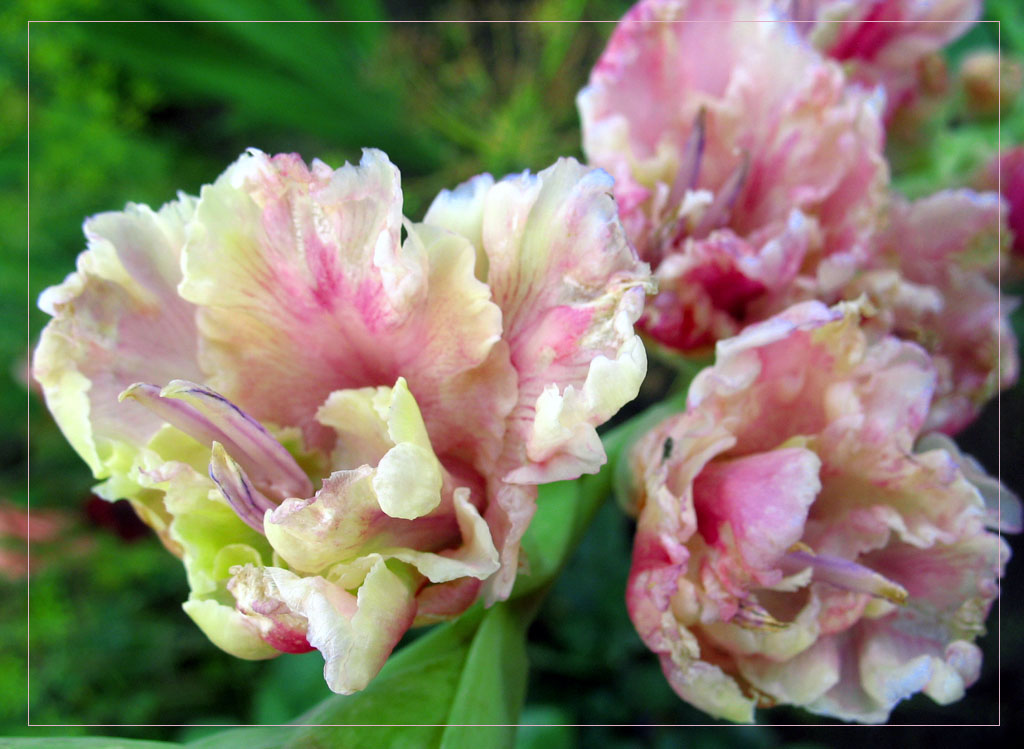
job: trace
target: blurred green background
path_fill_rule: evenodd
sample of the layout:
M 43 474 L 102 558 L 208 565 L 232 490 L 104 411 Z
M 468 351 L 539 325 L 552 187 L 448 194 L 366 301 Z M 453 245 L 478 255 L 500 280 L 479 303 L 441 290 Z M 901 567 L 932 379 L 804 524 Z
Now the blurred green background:
M 618 0 L 538 0 L 522 3 L 160 0 L 143 5 L 103 0 L 21 0 L 0 10 L 0 227 L 6 248 L 0 255 L 0 415 L 0 514 L 5 570 L 1 575 L 0 673 L 0 735 L 92 734 L 181 740 L 212 730 L 204 727 L 85 727 L 79 724 L 275 723 L 288 720 L 327 695 L 318 653 L 253 664 L 231 658 L 210 645 L 179 609 L 188 592 L 181 566 L 125 508 L 90 497 L 91 476 L 63 439 L 27 379 L 26 327 L 33 344 L 47 317 L 34 307 L 39 291 L 63 279 L 84 247 L 82 219 L 133 201 L 159 206 L 180 190 L 195 194 L 250 145 L 268 152 L 296 151 L 334 165 L 358 160 L 361 146 L 382 147 L 402 170 L 407 216 L 418 220 L 436 192 L 476 174 L 542 169 L 563 154 L 581 157 L 574 99 L 613 26 L 629 4 Z M 531 681 L 523 723 L 704 724 L 708 719 L 676 699 L 630 625 L 623 604 L 631 526 L 611 505 L 604 509 L 530 632 Z M 997 120 L 965 114 L 954 80 L 959 59 L 972 50 L 996 46 L 999 25 L 980 24 L 948 51 L 954 89 L 949 102 L 915 133 L 892 144 L 896 183 L 912 194 L 965 183 L 996 150 Z M 810 728 L 822 719 L 792 709 L 761 712 L 761 720 L 795 725 L 718 730 L 657 728 L 525 728 L 518 733 L 521 747 L 752 746 L 860 745 L 864 735 Z M 893 715 L 893 723 L 995 723 L 998 716 L 999 637 L 993 611 L 982 680 L 957 704 L 940 709 L 924 697 L 907 702 Z M 1020 562 L 1013 560 L 1002 600 L 1002 704 L 1024 702 L 1024 613 Z M 1024 441 L 1024 388 L 1018 386 L 1002 400 L 1003 478 L 1020 493 L 1024 482 L 1017 456 Z M 998 463 L 999 411 L 994 403 L 960 441 L 994 472 Z M 985 18 L 1001 21 L 1004 52 L 1024 51 L 1024 14 L 1017 0 L 988 3 Z M 10 531 L 28 500 L 25 465 L 31 461 L 31 507 L 41 513 L 33 529 L 31 585 L 14 567 L 26 544 Z M 1024 108 L 1019 103 L 1003 117 L 1003 146 L 1024 141 Z M 399 19 L 448 23 L 243 24 L 266 19 L 299 21 Z M 238 23 L 32 23 L 66 20 L 224 20 Z M 26 669 L 33 724 L 76 724 L 49 730 L 25 726 Z M 574 21 L 578 23 L 462 23 L 471 20 Z M 647 393 L 655 393 L 666 375 L 653 371 Z M 906 747 L 931 740 L 918 731 L 906 737 Z M 25 661 L 30 620 L 31 662 Z

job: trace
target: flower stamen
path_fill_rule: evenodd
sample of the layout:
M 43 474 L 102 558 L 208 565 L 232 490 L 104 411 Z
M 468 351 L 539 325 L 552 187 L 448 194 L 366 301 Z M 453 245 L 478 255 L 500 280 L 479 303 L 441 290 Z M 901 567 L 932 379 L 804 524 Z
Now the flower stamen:
M 813 580 L 827 583 L 840 588 L 881 598 L 903 606 L 907 602 L 908 594 L 905 588 L 871 569 L 852 561 L 825 555 L 818 555 L 811 551 L 796 550 L 788 553 L 781 558 L 779 566 L 786 575 L 797 573 L 811 566 Z

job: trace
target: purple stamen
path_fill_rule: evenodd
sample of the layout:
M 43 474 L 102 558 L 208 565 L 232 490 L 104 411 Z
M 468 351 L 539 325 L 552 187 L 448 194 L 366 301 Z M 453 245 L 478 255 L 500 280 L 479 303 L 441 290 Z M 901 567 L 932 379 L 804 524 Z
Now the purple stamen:
M 908 595 L 906 589 L 871 569 L 851 561 L 835 557 L 820 555 L 805 551 L 791 551 L 780 559 L 779 567 L 788 575 L 797 573 L 811 566 L 813 580 L 828 583 L 837 587 L 882 598 L 901 605 L 906 602 Z
M 692 235 L 699 238 L 727 223 L 733 208 L 745 184 L 749 174 L 750 162 L 750 153 L 744 150 L 741 162 L 717 192 L 713 201 L 692 233 Z
M 313 489 L 312 484 L 291 455 L 261 424 L 225 398 L 211 389 L 184 380 L 174 380 L 161 390 L 154 385 L 142 383 L 133 385 L 120 394 L 120 401 L 130 397 L 148 408 L 167 422 L 208 446 L 218 441 L 240 463 L 256 482 L 281 498 L 311 496 Z
M 690 133 L 684 146 L 682 159 L 678 171 L 677 176 L 669 196 L 668 205 L 673 206 L 681 202 L 686 191 L 695 189 L 699 180 L 706 137 L 706 108 L 702 106 L 698 112 Z
M 739 609 L 730 622 L 745 629 L 780 631 L 790 626 L 786 623 L 778 620 L 765 609 L 753 600 L 748 599 L 739 601 Z
M 276 507 L 271 501 L 254 488 L 245 473 L 237 463 L 233 461 L 219 442 L 213 442 L 209 469 L 209 474 L 223 496 L 241 519 L 259 533 L 264 534 L 263 520 L 266 510 Z

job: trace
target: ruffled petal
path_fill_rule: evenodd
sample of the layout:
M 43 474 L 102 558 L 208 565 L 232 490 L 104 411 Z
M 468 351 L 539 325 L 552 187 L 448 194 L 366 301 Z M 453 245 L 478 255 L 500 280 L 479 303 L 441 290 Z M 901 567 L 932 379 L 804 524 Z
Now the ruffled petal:
M 289 499 L 267 516 L 264 528 L 274 549 L 295 569 L 307 573 L 322 572 L 334 564 L 351 563 L 370 552 L 409 563 L 432 582 L 446 582 L 467 576 L 483 579 L 498 569 L 497 553 L 488 527 L 471 501 L 470 488 L 457 487 L 434 455 L 421 415 L 404 379 L 399 379 L 394 388 L 370 388 L 334 392 L 318 412 L 318 421 L 337 430 L 339 437 L 334 459 L 366 458 L 367 464 L 333 473 L 313 499 Z
M 831 308 L 808 301 L 718 344 L 716 363 L 699 374 L 690 386 L 687 412 L 669 418 L 635 443 L 630 459 L 639 518 L 627 593 L 627 609 L 643 641 L 660 659 L 671 684 L 684 699 L 712 714 L 747 720 L 737 694 L 752 708 L 785 702 L 848 721 L 883 722 L 898 702 L 920 691 L 942 704 L 960 698 L 979 673 L 980 651 L 972 642 L 982 631 L 1009 554 L 1005 541 L 984 529 L 994 516 L 982 495 L 998 495 L 998 485 L 956 451 L 946 452 L 944 438 L 915 441 L 926 422 L 936 378 L 927 354 L 918 346 L 893 338 L 873 339 L 859 324 L 867 304 L 845 303 Z
M 975 487 L 984 502 L 986 510 L 985 522 L 988 527 L 1011 533 L 1020 533 L 1024 527 L 1022 520 L 1022 506 L 1020 498 L 994 477 L 988 475 L 980 464 L 971 456 L 961 452 L 953 440 L 941 433 L 934 432 L 921 437 L 915 444 L 915 453 L 942 450 L 949 456 L 967 481 Z
M 784 231 L 790 211 L 797 209 L 821 230 L 810 249 L 807 283 L 825 284 L 819 291 L 834 291 L 836 281 L 824 282 L 863 254 L 866 240 L 876 225 L 887 179 L 879 105 L 868 92 L 848 86 L 840 67 L 821 58 L 779 15 L 771 2 L 727 3 L 643 0 L 623 17 L 577 100 L 581 115 L 584 149 L 591 163 L 609 171 L 616 178 L 615 195 L 621 206 L 623 223 L 642 258 L 656 265 L 679 250 L 684 237 L 700 238 L 723 224 L 758 247 Z M 687 197 L 706 191 L 711 197 L 706 209 L 691 210 Z
M 790 287 L 817 233 L 816 225 L 798 211 L 793 211 L 781 233 L 757 247 L 728 229 L 719 230 L 700 240 L 687 239 L 680 250 L 669 255 L 661 262 L 655 273 L 659 292 L 645 311 L 642 326 L 658 341 L 678 350 L 696 350 L 738 333 L 743 320 L 757 309 L 774 307 L 782 299 L 799 295 Z
M 259 625 L 263 638 L 280 649 L 292 641 L 307 643 L 320 651 L 325 660 L 324 675 L 328 686 L 336 693 L 350 694 L 365 687 L 377 673 L 412 622 L 415 612 L 415 600 L 407 582 L 387 566 L 383 558 L 378 556 L 358 585 L 358 593 L 354 594 L 320 576 L 300 577 L 284 569 L 246 565 L 237 569 L 230 586 L 240 611 Z
M 488 358 L 501 335 L 501 311 L 489 301 L 488 288 L 473 276 L 475 253 L 469 243 L 454 235 L 410 229 L 407 241 L 400 243 L 401 197 L 398 171 L 380 151 L 366 150 L 360 165 L 333 170 L 316 161 L 309 170 L 296 155 L 270 158 L 254 150 L 242 158 L 213 185 L 204 188 L 197 208 L 197 224 L 184 251 L 181 295 L 198 305 L 204 360 L 213 387 L 264 422 L 302 426 L 310 443 L 329 449 L 332 435 L 312 419 L 318 406 L 334 390 L 381 385 L 405 376 L 419 401 L 436 447 L 473 453 L 472 430 L 457 430 L 450 412 L 451 386 Z M 466 411 L 483 436 L 498 432 L 489 442 L 493 453 L 500 438 L 502 397 L 510 400 L 499 376 L 489 398 L 476 381 L 468 394 L 487 408 Z
M 485 580 L 499 569 L 499 556 L 491 537 L 490 529 L 475 507 L 469 500 L 469 489 L 459 488 L 453 494 L 454 513 L 462 540 L 461 546 L 453 550 L 446 550 L 436 553 L 414 551 L 411 547 L 386 549 L 379 552 L 384 556 L 396 558 L 413 566 L 432 583 L 444 583 L 467 577 Z
M 998 237 L 1005 210 L 997 194 L 948 189 L 911 203 L 895 195 L 891 202 L 889 227 L 879 236 L 869 272 L 854 280 L 844 292 L 848 297 L 865 292 L 879 312 L 870 323 L 876 330 L 914 341 L 931 353 L 938 375 L 937 390 L 926 428 L 953 434 L 968 424 L 995 393 L 1011 385 L 1018 376 L 1017 344 L 1008 319 L 1018 300 L 1003 297 L 990 279 L 996 277 L 1002 258 Z
M 582 472 L 594 472 L 605 461 L 593 429 L 635 396 L 646 370 L 646 360 L 631 327 L 641 312 L 644 291 L 649 285 L 646 267 L 638 261 L 626 241 L 610 195 L 611 181 L 605 173 L 584 168 L 572 159 L 564 159 L 536 175 L 525 173 L 493 184 L 481 179 L 452 193 L 442 193 L 427 213 L 427 223 L 455 230 L 467 226 L 468 218 L 451 218 L 470 211 L 480 211 L 479 250 L 488 257 L 487 282 L 503 316 L 504 339 L 509 342 L 511 363 L 518 375 L 519 397 L 511 416 L 503 465 L 511 481 L 537 483 L 578 476 Z M 475 239 L 477 221 L 471 222 Z
M 823 53 L 845 63 L 853 81 L 867 87 L 883 86 L 886 93 L 886 115 L 889 119 L 899 108 L 911 105 L 931 88 L 928 60 L 948 44 L 967 31 L 981 14 L 981 0 L 878 0 L 868 3 L 853 3 L 842 0 L 789 0 L 779 5 L 788 6 L 799 22 L 798 27 Z
M 135 381 L 165 382 L 176 377 L 202 378 L 197 362 L 197 337 L 193 306 L 177 296 L 176 286 L 181 277 L 178 262 L 185 239 L 185 226 L 194 212 L 195 200 L 184 195 L 156 212 L 143 205 L 129 204 L 124 212 L 100 214 L 86 221 L 84 229 L 90 247 L 78 257 L 78 269 L 60 285 L 46 290 L 39 298 L 40 308 L 54 317 L 44 330 L 33 360 L 33 374 L 42 386 L 48 406 L 66 437 L 99 479 L 127 470 L 135 447 L 146 444 L 162 424 L 162 420 L 140 409 L 127 413 L 118 403 L 118 394 Z
M 485 176 L 435 198 L 424 222 L 428 225 L 464 233 L 476 243 L 478 257 L 487 256 L 486 281 L 501 312 L 507 355 L 517 377 L 518 393 L 507 422 L 503 449 L 496 461 L 496 472 L 508 482 L 533 484 L 578 477 L 582 472 L 595 472 L 606 458 L 595 428 L 636 395 L 646 370 L 646 357 L 632 327 L 642 309 L 643 297 L 650 284 L 646 265 L 639 263 L 625 239 L 610 195 L 611 182 L 607 174 L 585 168 L 568 158 L 535 175 L 526 173 L 496 182 Z M 485 515 L 501 555 L 502 571 L 486 584 L 488 601 L 506 597 L 517 569 L 518 543 L 533 513 L 535 491 L 492 481 L 488 493 L 492 498 Z

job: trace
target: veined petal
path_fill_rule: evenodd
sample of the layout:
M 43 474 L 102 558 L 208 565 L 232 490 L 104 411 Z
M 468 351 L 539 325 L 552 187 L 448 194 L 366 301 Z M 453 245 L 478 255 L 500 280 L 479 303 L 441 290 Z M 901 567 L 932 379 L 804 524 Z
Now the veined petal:
M 312 484 L 291 455 L 262 425 L 224 397 L 207 387 L 182 380 L 173 380 L 160 391 L 161 397 L 181 400 L 193 407 L 229 440 L 225 445 L 236 459 L 252 474 L 254 480 L 277 490 L 284 496 L 307 496 L 312 490 Z
M 203 466 L 211 451 L 177 429 L 165 425 L 137 455 L 130 475 L 141 489 L 140 500 L 158 504 L 168 527 L 159 531 L 166 545 L 183 558 L 191 593 L 183 608 L 215 645 L 234 656 L 249 659 L 263 659 L 277 656 L 281 651 L 265 643 L 255 625 L 235 610 L 226 587 L 230 576 L 230 568 L 238 564 L 262 564 L 271 560 L 272 553 L 263 536 L 246 525 L 235 511 L 221 498 Z
M 468 374 L 488 358 L 501 335 L 501 311 L 490 302 L 488 287 L 474 277 L 475 250 L 457 235 L 408 227 L 409 239 L 400 243 L 401 197 L 398 171 L 380 151 L 367 150 L 360 165 L 333 170 L 318 162 L 309 170 L 296 155 L 270 158 L 256 151 L 242 158 L 213 185 L 204 188 L 197 208 L 197 223 L 184 250 L 182 296 L 198 304 L 205 366 L 211 372 L 210 384 L 259 420 L 302 427 L 309 444 L 330 450 L 333 435 L 312 419 L 318 406 L 335 390 L 380 385 L 405 376 L 419 401 L 436 449 L 496 453 L 501 434 L 483 438 L 495 431 L 492 404 L 500 411 L 504 397 L 499 377 L 491 394 Z M 461 386 L 488 408 L 461 414 L 474 420 L 462 431 L 449 411 L 454 387 Z M 482 436 L 477 444 L 468 437 L 473 428 Z
M 505 440 L 509 451 L 501 460 L 506 472 L 525 468 L 510 481 L 553 481 L 595 471 L 604 460 L 593 429 L 634 396 L 647 365 L 631 327 L 641 312 L 643 292 L 650 286 L 646 265 L 640 264 L 626 241 L 610 195 L 610 176 L 565 158 L 536 176 L 524 173 L 493 184 L 483 181 L 439 197 L 427 220 L 445 228 L 457 229 L 469 219 L 455 222 L 453 204 L 481 212 L 480 249 L 489 258 L 487 282 L 503 315 L 504 338 L 509 342 L 511 362 L 519 377 L 519 400 L 510 418 L 511 431 Z M 614 360 L 618 377 L 601 376 Z M 546 416 L 533 418 L 539 404 Z M 550 393 L 552 384 L 560 388 L 562 395 Z

